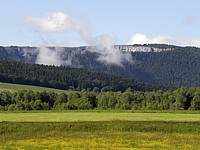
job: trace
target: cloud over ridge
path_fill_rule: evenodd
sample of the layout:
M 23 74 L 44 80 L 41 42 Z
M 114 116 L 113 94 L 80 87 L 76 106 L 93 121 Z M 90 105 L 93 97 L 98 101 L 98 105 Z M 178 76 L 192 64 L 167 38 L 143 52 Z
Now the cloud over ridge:
M 179 38 L 175 38 L 168 36 L 160 36 L 148 37 L 147 35 L 139 33 L 135 33 L 137 34 L 133 34 L 126 44 L 128 45 L 139 44 L 168 44 L 182 46 L 193 46 L 200 47 L 200 39 L 194 38 L 185 38 L 183 37 Z
M 42 32 L 63 32 L 63 31 L 76 29 L 78 27 L 75 24 L 75 20 L 70 16 L 61 12 L 54 12 L 50 14 L 46 14 L 44 17 L 40 18 L 31 16 L 27 16 L 26 20 L 34 25 L 35 25 L 36 29 Z
M 30 16 L 29 16 L 25 19 L 34 26 L 38 32 L 47 33 L 52 33 L 61 32 L 66 34 L 70 32 L 74 32 L 78 34 L 79 38 L 87 45 L 93 46 L 93 48 L 89 51 L 94 52 L 99 54 L 99 58 L 97 60 L 107 65 L 109 64 L 122 66 L 123 68 L 123 62 L 126 61 L 132 62 L 130 55 L 131 54 L 125 54 L 119 50 L 114 49 L 115 42 L 113 38 L 107 35 L 101 35 L 94 37 L 91 32 L 89 26 L 88 22 L 86 18 L 78 18 L 71 15 L 60 12 L 52 12 L 41 18 Z M 48 55 L 47 59 L 48 58 L 52 57 L 54 61 L 59 58 L 53 56 L 57 54 L 55 53 L 51 54 L 47 49 L 43 48 L 44 52 L 41 51 L 41 55 L 38 56 L 49 54 Z M 43 57 L 40 57 L 39 62 L 40 63 L 44 63 L 47 61 L 40 59 Z M 60 61 L 55 61 L 55 62 L 59 63 L 56 65 L 59 65 Z

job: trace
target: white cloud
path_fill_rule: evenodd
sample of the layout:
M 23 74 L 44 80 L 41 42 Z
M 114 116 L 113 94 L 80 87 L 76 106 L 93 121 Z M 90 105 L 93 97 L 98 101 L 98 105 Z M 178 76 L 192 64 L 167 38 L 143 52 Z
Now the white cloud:
M 138 44 L 153 43 L 168 43 L 170 42 L 170 38 L 166 36 L 158 36 L 150 38 L 148 37 L 144 34 L 143 34 L 138 33 L 134 34 L 128 42 L 127 44 Z
M 39 52 L 36 62 L 37 64 L 52 65 L 59 66 L 63 63 L 62 62 L 60 59 L 57 51 L 50 50 L 49 48 L 45 47 L 41 47 L 37 50 L 39 50 Z
M 54 12 L 50 14 L 49 14 L 42 18 L 32 17 L 34 16 L 29 16 L 26 18 L 28 22 L 29 22 L 36 26 L 36 27 L 39 31 L 46 32 L 60 32 L 68 30 L 76 29 L 78 27 L 76 27 L 74 19 L 70 16 L 61 12 Z
M 118 49 L 114 49 L 115 42 L 114 39 L 107 35 L 102 35 L 97 38 L 97 45 L 90 51 L 100 54 L 98 60 L 99 61 L 108 65 L 108 64 L 112 64 L 117 65 L 123 67 L 123 65 L 122 65 L 124 61 L 132 62 L 132 58 L 130 54 L 128 53 L 123 53 L 119 50 Z
M 81 43 L 81 41 L 86 45 L 90 45 L 96 47 L 94 48 L 96 49 L 91 51 L 99 54 L 99 56 L 98 61 L 99 61 L 105 64 L 112 64 L 122 66 L 123 61 L 131 61 L 131 59 L 130 55 L 122 53 L 121 51 L 117 50 L 114 49 L 115 42 L 114 42 L 113 38 L 112 38 L 107 35 L 102 35 L 95 37 L 92 36 L 87 20 L 87 18 L 81 17 L 83 18 L 78 18 L 71 15 L 65 14 L 61 12 L 52 12 L 54 13 L 47 14 L 45 17 L 41 18 L 30 16 L 26 18 L 28 22 L 32 23 L 36 28 L 38 33 L 42 33 L 45 34 L 53 32 L 57 32 L 68 33 L 71 31 L 75 32 L 78 36 L 78 38 L 74 39 L 73 38 L 67 42 L 70 46 L 74 46 L 74 44 Z M 55 53 L 51 51 L 46 48 L 41 48 L 41 49 L 39 53 L 38 60 L 37 62 L 44 64 L 49 64 L 60 65 L 62 61 L 59 61 L 59 56 Z M 42 36 L 42 40 L 47 44 L 51 43 L 52 40 L 49 39 L 44 36 Z M 54 45 L 58 45 L 56 44 L 54 43 Z
M 87 23 L 87 18 L 83 17 L 77 17 L 67 14 L 60 12 L 53 12 L 51 13 L 50 13 L 41 18 L 42 17 L 39 17 L 27 16 L 25 20 L 34 25 L 38 32 L 46 33 L 59 32 L 65 33 L 66 32 L 73 32 L 78 33 L 81 38 L 88 42 L 91 35 L 89 28 L 88 21 Z
M 148 37 L 148 36 L 144 34 L 137 33 L 133 35 L 132 35 L 130 39 L 126 44 L 128 45 L 139 44 L 167 44 L 183 46 L 193 46 L 200 47 L 200 39 L 192 38 L 173 38 L 169 36 L 160 36 Z

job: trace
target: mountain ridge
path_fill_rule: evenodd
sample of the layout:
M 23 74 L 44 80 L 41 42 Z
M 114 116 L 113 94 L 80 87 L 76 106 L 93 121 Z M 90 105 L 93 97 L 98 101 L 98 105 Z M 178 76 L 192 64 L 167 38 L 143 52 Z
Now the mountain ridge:
M 167 86 L 173 86 L 180 87 L 185 86 L 189 87 L 194 86 L 200 86 L 200 48 L 194 47 L 182 47 L 173 45 L 161 44 L 145 44 L 143 45 L 137 44 L 133 45 L 115 45 L 115 49 L 120 50 L 124 54 L 130 54 L 132 62 L 123 61 L 121 66 L 114 65 L 110 64 L 105 64 L 99 61 L 98 60 L 99 54 L 90 50 L 93 47 L 89 46 L 75 47 L 48 47 L 49 52 L 56 52 L 51 56 L 57 55 L 62 62 L 59 64 L 66 66 L 71 66 L 77 68 L 85 68 L 93 71 L 100 72 L 113 73 L 125 77 L 137 80 L 142 82 Z M 13 60 L 23 62 L 31 63 L 33 64 L 38 62 L 39 47 L 28 47 L 30 46 L 23 47 L 11 46 L 9 47 L 0 47 L 0 60 Z

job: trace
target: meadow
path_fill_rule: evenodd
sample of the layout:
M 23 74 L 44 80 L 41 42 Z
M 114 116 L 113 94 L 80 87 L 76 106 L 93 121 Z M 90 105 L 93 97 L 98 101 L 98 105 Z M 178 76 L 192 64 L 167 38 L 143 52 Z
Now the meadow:
M 146 112 L 147 113 L 140 111 L 142 112 L 136 111 L 137 112 L 125 111 L 92 111 L 94 110 L 88 111 L 74 111 L 70 110 L 71 111 L 43 111 L 39 112 L 41 111 L 26 112 L 28 111 L 20 112 L 4 112 L 0 113 L 0 121 L 19 122 L 67 122 L 88 121 L 119 121 L 117 120 L 124 121 L 151 121 L 180 122 L 200 122 L 200 114 L 198 113 L 190 113 L 190 111 L 187 113 L 171 113 L 173 112 L 168 113 L 167 111 L 163 112 L 159 111 L 152 113 L 150 112 L 152 111 Z
M 62 90 L 50 88 L 36 86 L 26 85 L 14 84 L 8 83 L 4 83 L 0 82 L 0 91 L 8 91 L 12 92 L 16 91 L 29 90 L 42 92 L 40 91 L 53 91 L 58 93 L 67 92 L 69 91 L 63 90 Z
M 179 111 L 167 110 L 163 111 L 149 110 L 100 110 L 81 110 L 53 111 L 55 110 L 48 111 L 42 110 L 44 111 L 4 111 L 0 112 L 0 150 L 17 150 L 33 150 L 48 149 L 57 150 L 61 149 L 72 150 L 76 149 L 97 150 L 154 150 L 167 149 L 176 150 L 180 149 L 187 150 L 196 150 L 200 149 L 200 111 L 183 110 Z M 16 91 L 25 90 L 42 91 L 67 92 L 67 91 L 53 89 L 40 87 L 14 84 L 0 83 L 0 91 L 7 90 L 12 92 Z
M 47 112 L 41 111 L 43 112 L 16 112 L 18 113 L 8 112 L 0 113 L 0 149 L 56 149 L 112 149 L 142 149 L 146 150 L 155 149 L 200 149 L 200 116 L 198 112 L 184 113 L 179 112 L 172 113 L 174 112 L 151 112 L 145 113 L 121 111 L 76 111 L 54 112 L 53 111 Z

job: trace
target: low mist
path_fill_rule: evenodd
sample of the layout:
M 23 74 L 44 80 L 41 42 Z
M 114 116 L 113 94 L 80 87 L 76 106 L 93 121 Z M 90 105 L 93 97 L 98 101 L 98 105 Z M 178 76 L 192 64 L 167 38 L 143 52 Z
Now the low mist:
M 123 52 L 119 50 L 114 48 L 115 42 L 110 36 L 106 35 L 101 35 L 103 36 L 99 36 L 97 42 L 93 48 L 92 47 L 91 52 L 95 52 L 99 54 L 99 58 L 97 60 L 107 65 L 117 65 L 123 67 L 123 62 L 125 61 L 132 62 L 132 58 L 130 54 L 131 53 L 123 53 Z
M 78 17 L 60 12 L 54 12 L 49 14 L 48 14 L 42 18 L 32 17 L 34 16 L 29 16 L 27 17 L 27 21 L 33 25 L 36 31 L 43 34 L 54 33 L 63 33 L 67 34 L 72 32 L 78 35 L 81 41 L 85 43 L 85 45 L 93 46 L 91 47 L 93 48 L 88 51 L 92 52 L 97 53 L 99 56 L 97 60 L 98 61 L 106 65 L 114 65 L 123 66 L 123 62 L 126 61 L 132 62 L 130 53 L 124 53 L 120 50 L 114 49 L 115 42 L 113 38 L 107 35 L 100 35 L 95 37 L 92 35 L 88 21 L 86 17 Z M 60 50 L 61 49 L 57 48 L 54 50 L 52 50 L 47 47 L 43 47 L 45 46 L 39 48 L 39 54 L 36 63 L 42 64 L 59 66 L 63 64 L 64 63 L 68 65 L 72 63 L 68 59 L 68 62 L 63 62 L 59 55 Z M 53 45 L 57 45 L 59 44 L 53 43 L 51 44 Z M 52 41 L 54 40 L 49 40 Z
M 52 50 L 46 47 L 39 47 L 38 49 L 39 51 L 36 61 L 37 64 L 52 65 L 58 66 L 62 65 L 62 61 L 61 61 L 57 51 Z

